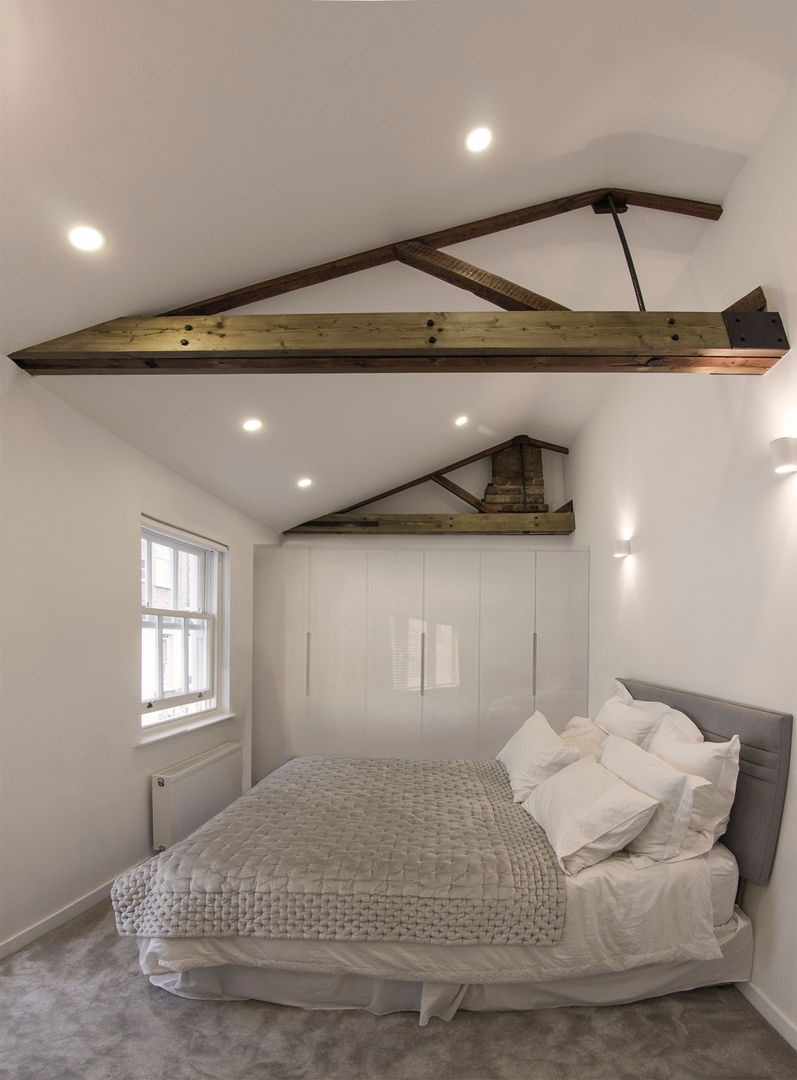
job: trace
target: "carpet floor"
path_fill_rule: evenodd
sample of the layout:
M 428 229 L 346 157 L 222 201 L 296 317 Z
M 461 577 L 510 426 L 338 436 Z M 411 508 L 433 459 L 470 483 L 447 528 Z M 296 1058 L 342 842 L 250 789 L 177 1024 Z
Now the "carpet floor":
M 360 1011 L 313 1012 L 259 1002 L 216 1002 L 184 1000 L 152 986 L 139 972 L 134 941 L 116 935 L 109 903 L 103 903 L 0 963 L 0 1003 L 3 1031 L 0 1077 L 9 1080 L 319 1080 L 595 1080 L 797 1080 L 797 1055 L 733 986 L 702 989 L 623 1006 L 569 1008 L 507 1013 L 458 1013 L 449 1024 L 435 1019 L 425 1028 L 418 1027 L 417 1014 L 402 1013 L 379 1017 Z

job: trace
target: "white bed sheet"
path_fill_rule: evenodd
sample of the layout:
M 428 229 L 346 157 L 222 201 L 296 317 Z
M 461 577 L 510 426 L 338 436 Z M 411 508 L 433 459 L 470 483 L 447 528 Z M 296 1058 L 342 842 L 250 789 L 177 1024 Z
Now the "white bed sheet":
M 277 968 L 230 964 L 151 976 L 150 982 L 179 996 L 197 999 L 228 1000 L 259 1000 L 311 1010 L 363 1009 L 378 1015 L 402 1011 L 418 1012 L 420 1026 L 425 1026 L 432 1017 L 450 1021 L 460 1008 L 472 1011 L 530 1010 L 579 1005 L 614 1005 L 715 984 L 750 980 L 752 965 L 752 929 L 749 919 L 738 908 L 726 925 L 714 929 L 721 958 L 651 965 L 583 977 L 563 978 L 540 982 L 466 983 L 382 979 L 359 975 L 328 975 L 305 971 L 285 971 Z
M 140 968 L 158 985 L 181 993 L 168 974 L 229 965 L 308 973 L 447 984 L 500 984 L 580 978 L 654 965 L 719 960 L 723 954 L 713 926 L 731 920 L 737 879 L 736 864 L 731 852 L 719 845 L 705 856 L 677 863 L 663 863 L 636 870 L 622 853 L 567 879 L 567 912 L 561 942 L 551 946 L 455 946 L 372 942 L 292 941 L 250 937 L 198 938 L 139 938 Z

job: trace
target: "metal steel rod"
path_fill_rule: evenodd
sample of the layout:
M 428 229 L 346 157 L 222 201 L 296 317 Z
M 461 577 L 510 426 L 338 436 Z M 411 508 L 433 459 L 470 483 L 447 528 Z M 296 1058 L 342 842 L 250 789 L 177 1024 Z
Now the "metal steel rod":
M 639 283 L 629 248 L 624 234 L 611 193 L 607 193 L 607 202 L 611 212 L 620 240 L 632 281 L 638 305 L 640 311 L 646 310 Z

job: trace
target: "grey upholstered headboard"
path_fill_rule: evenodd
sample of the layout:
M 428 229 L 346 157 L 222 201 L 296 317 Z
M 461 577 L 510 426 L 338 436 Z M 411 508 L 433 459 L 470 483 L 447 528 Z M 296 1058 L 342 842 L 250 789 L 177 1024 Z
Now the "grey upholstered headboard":
M 740 769 L 735 798 L 727 831 L 721 840 L 736 856 L 741 878 L 763 885 L 770 876 L 780 825 L 789 768 L 792 726 L 792 715 L 739 704 L 708 696 L 661 686 L 622 677 L 621 681 L 635 699 L 661 701 L 684 713 L 698 725 L 707 740 L 723 741 L 738 733 L 741 742 Z

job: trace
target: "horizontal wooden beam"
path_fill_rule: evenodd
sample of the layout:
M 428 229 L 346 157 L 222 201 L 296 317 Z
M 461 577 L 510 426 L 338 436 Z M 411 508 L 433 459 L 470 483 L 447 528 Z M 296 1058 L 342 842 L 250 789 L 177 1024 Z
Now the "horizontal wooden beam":
M 646 371 L 762 374 L 788 350 L 786 335 L 777 313 L 744 312 L 744 334 L 732 345 L 724 314 L 699 312 L 479 312 L 223 316 L 191 318 L 118 319 L 14 353 L 12 359 L 31 374 L 319 373 L 366 372 L 631 372 Z
M 567 307 L 481 268 L 417 241 L 411 241 L 396 245 L 395 250 L 398 260 L 448 283 L 472 293 L 505 310 L 547 310 L 552 311 L 569 310 Z
M 716 221 L 722 213 L 721 205 L 659 194 L 615 188 L 601 188 L 557 198 L 541 203 L 458 225 L 413 238 L 434 248 L 445 247 L 589 206 L 611 193 L 615 201 L 624 201 L 628 204 Z M 211 315 L 388 263 L 396 260 L 395 243 L 390 243 L 228 291 L 220 294 L 173 308 L 165 315 Z
M 507 535 L 512 534 L 567 535 L 575 531 L 574 513 L 546 513 L 542 514 L 505 512 L 501 513 L 446 514 L 402 514 L 358 515 L 336 514 L 328 515 L 285 531 L 285 535 L 331 533 L 351 535 L 364 534 L 421 534 L 440 535 L 458 533 Z

